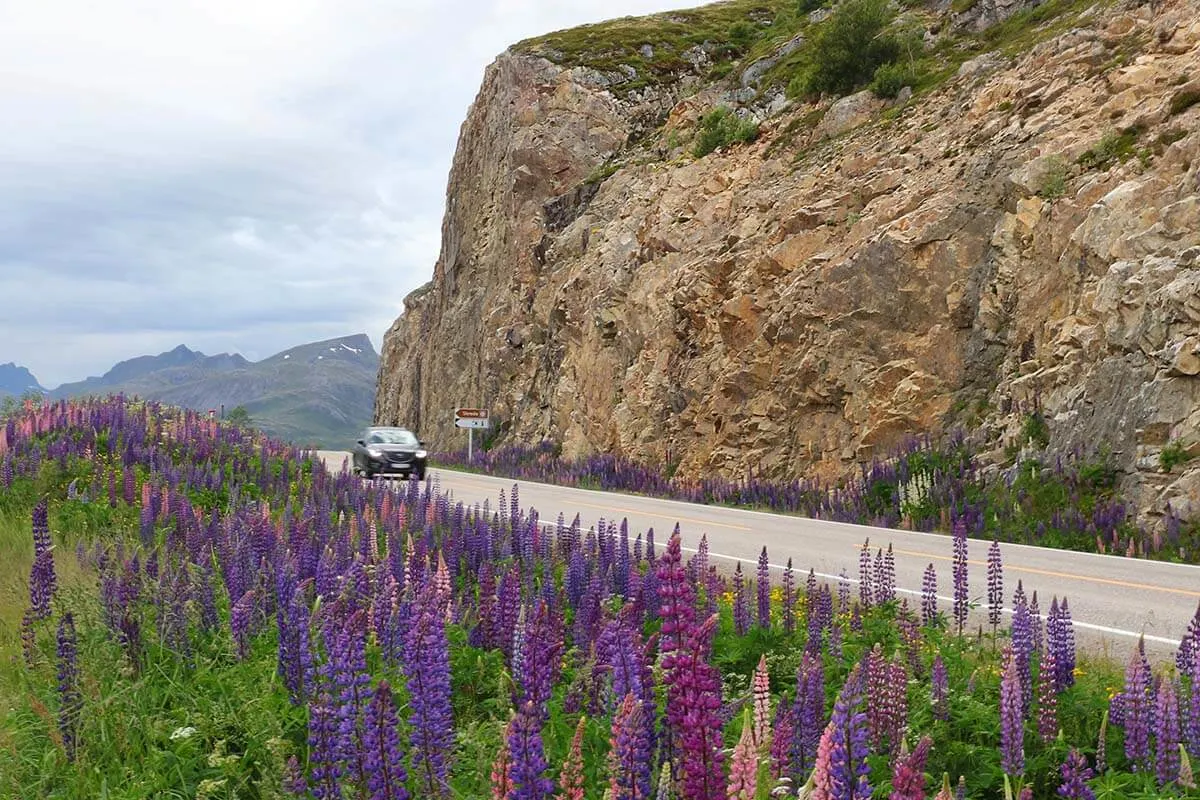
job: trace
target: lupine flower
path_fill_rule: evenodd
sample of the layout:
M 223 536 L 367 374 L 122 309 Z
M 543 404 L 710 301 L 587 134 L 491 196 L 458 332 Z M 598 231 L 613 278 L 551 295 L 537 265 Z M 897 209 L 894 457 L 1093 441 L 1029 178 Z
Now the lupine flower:
M 727 800 L 756 800 L 758 789 L 758 767 L 756 749 L 749 710 L 744 715 L 741 735 L 732 755 L 727 793 Z
M 793 633 L 795 625 L 795 592 L 792 560 L 789 556 L 783 576 L 782 608 L 783 616 L 783 625 L 785 633 L 789 634 Z
M 793 783 L 798 783 L 812 769 L 825 722 L 824 714 L 825 686 L 822 661 L 818 656 L 805 652 L 797 669 L 795 697 L 793 707 L 793 716 L 795 723 L 793 743 L 790 755 Z
M 888 800 L 925 800 L 925 766 L 933 740 L 928 736 L 923 736 L 910 754 L 896 758 L 893 766 L 892 789 Z
M 499 751 L 492 765 L 490 776 L 491 794 L 491 800 L 507 800 L 513 790 L 512 777 L 512 766 L 509 741 L 513 728 L 513 721 L 510 721 L 505 727 Z
M 1180 719 L 1176 687 L 1173 680 L 1165 679 L 1157 692 L 1155 711 L 1155 768 L 1157 781 L 1160 788 L 1178 779 L 1180 766 L 1179 749 L 1181 742 Z
M 988 550 L 988 565 L 987 569 L 988 591 L 989 621 L 995 634 L 1001 620 L 1001 613 L 1003 606 L 1003 572 L 1000 549 L 998 539 L 994 538 Z
M 753 739 L 756 748 L 763 749 L 769 745 L 771 729 L 769 676 L 765 654 L 760 656 L 752 680 L 752 688 L 754 700 L 753 733 Z
M 769 752 L 772 779 L 780 779 L 792 773 L 790 755 L 795 734 L 795 721 L 792 707 L 784 703 L 777 705 Z
M 953 524 L 952 538 L 953 554 L 953 614 L 960 636 L 963 631 L 969 610 L 968 603 L 968 549 L 966 524 L 964 518 L 960 517 Z
M 447 759 L 453 745 L 451 694 L 451 682 L 448 647 L 443 616 L 428 588 L 423 586 L 414 600 L 416 607 L 404 640 L 404 669 L 408 685 L 411 709 L 409 723 L 412 729 L 413 770 L 423 798 L 442 797 L 447 790 Z
M 931 670 L 931 699 L 933 718 L 944 721 L 949 719 L 948 688 L 948 675 L 944 661 L 939 653 L 933 659 Z
M 1107 767 L 1106 760 L 1106 749 L 1107 729 L 1110 716 L 1110 709 L 1105 709 L 1102 715 L 1101 722 L 1097 739 L 1095 762 L 1097 773 L 1102 774 L 1106 771 Z
M 814 790 L 811 796 L 814 800 L 867 800 L 871 795 L 867 761 L 869 732 L 866 715 L 861 708 L 863 697 L 863 680 L 861 665 L 856 664 L 847 678 L 835 703 L 833 714 L 820 739 L 814 770 Z
M 302 798 L 308 796 L 308 787 L 304 772 L 296 756 L 292 755 L 288 758 L 285 768 L 285 772 L 282 782 L 282 789 L 286 794 Z
M 82 699 L 79 688 L 79 672 L 77 660 L 77 640 L 72 614 L 67 611 L 58 624 L 56 647 L 59 706 L 58 723 L 68 761 L 74 761 L 78 743 L 77 738 L 78 723 L 82 708 Z
M 1188 696 L 1188 703 L 1185 708 L 1184 721 L 1184 738 L 1188 752 L 1200 758 L 1200 649 L 1196 649 L 1193 656 L 1195 662 L 1192 674 L 1198 677 L 1191 678 Z
M 1126 757 L 1133 772 L 1144 772 L 1150 770 L 1150 718 L 1152 712 L 1150 678 L 1146 668 L 1145 662 L 1140 653 L 1135 651 L 1126 668 L 1124 689 L 1120 696 L 1120 707 L 1123 727 L 1125 732 L 1124 740 Z
M 1047 649 L 1043 655 L 1038 674 L 1038 685 L 1037 698 L 1038 702 L 1037 725 L 1038 735 L 1044 743 L 1051 743 L 1058 732 L 1055 658 L 1053 650 Z
M 1014 658 L 1022 692 L 1021 696 L 1023 717 L 1027 714 L 1031 704 L 1033 687 L 1032 683 L 1031 656 L 1033 648 L 1031 619 L 1022 584 L 1019 580 L 1013 595 L 1013 615 L 1011 625 L 1011 651 Z
M 1016 659 L 1010 646 L 1006 646 L 1003 659 L 1005 666 L 1000 687 L 1000 744 L 1002 768 L 1007 776 L 1015 777 L 1024 774 L 1023 724 L 1024 716 L 1022 702 L 1020 678 Z
M 405 787 L 406 773 L 400 748 L 397 717 L 389 684 L 385 681 L 380 681 L 366 710 L 362 745 L 365 753 L 362 760 L 365 766 L 366 784 L 371 800 L 406 800 L 409 796 Z
M 650 743 L 644 720 L 644 710 L 639 699 L 632 692 L 625 695 L 613 718 L 608 766 L 610 782 L 609 789 L 614 800 L 650 800 L 651 765 Z
M 873 600 L 871 563 L 868 538 L 864 541 L 860 551 L 859 561 L 860 583 L 860 602 L 863 608 L 870 608 Z
M 1071 748 L 1060 769 L 1062 781 L 1057 790 L 1058 796 L 1070 800 L 1095 800 L 1095 794 L 1086 783 L 1094 776 L 1086 759 L 1078 749 Z
M 1186 789 L 1196 789 L 1196 783 L 1188 751 L 1181 743 L 1179 748 L 1180 764 L 1179 776 L 1177 782 L 1182 787 Z
M 929 563 L 923 573 L 921 606 L 922 616 L 922 624 L 927 626 L 934 623 L 938 614 L 937 601 L 937 576 L 933 563 Z
M 322 800 L 342 797 L 340 778 L 343 773 L 338 753 L 338 734 L 337 711 L 332 699 L 327 693 L 310 703 L 309 710 L 308 741 L 310 770 L 309 789 L 313 797 Z
M 721 681 L 719 672 L 708 662 L 718 617 L 713 615 L 693 631 L 681 649 L 673 655 L 665 677 L 668 690 L 668 717 L 680 719 L 678 730 L 678 752 L 681 770 L 680 800 L 723 800 L 724 789 L 721 720 L 717 712 L 721 706 Z
M 938 793 L 935 798 L 935 800 L 956 800 L 951 788 L 951 787 L 948 773 L 944 772 L 942 785 Z
M 35 615 L 32 608 L 27 608 L 24 613 L 20 625 L 20 634 L 24 659 L 28 668 L 32 670 L 35 665 L 35 660 L 37 656 L 35 622 Z
M 734 590 L 733 609 L 734 630 L 737 635 L 742 636 L 748 632 L 750 625 L 750 613 L 745 590 L 744 579 L 740 560 L 736 565 L 733 577 Z
M 541 735 L 541 714 L 531 702 L 525 702 L 515 716 L 508 738 L 511 760 L 512 789 L 508 800 L 549 800 L 554 790 L 554 783 L 545 774 L 548 766 L 545 756 Z
M 586 725 L 586 716 L 581 716 L 577 724 L 567 756 L 559 775 L 559 792 L 554 800 L 584 800 L 584 781 L 582 747 L 582 741 Z M 651 766 L 648 761 L 645 766 L 648 777 Z M 503 749 L 507 750 L 506 743 Z
M 767 630 L 771 628 L 770 617 L 770 585 L 769 560 L 765 545 L 761 551 L 758 561 L 756 581 L 757 603 L 757 622 L 760 628 Z
M 1076 648 L 1073 622 L 1067 599 L 1064 595 L 1060 608 L 1060 634 L 1059 649 L 1056 655 L 1056 667 L 1060 691 L 1074 685 L 1075 679 L 1074 672 L 1076 665 Z

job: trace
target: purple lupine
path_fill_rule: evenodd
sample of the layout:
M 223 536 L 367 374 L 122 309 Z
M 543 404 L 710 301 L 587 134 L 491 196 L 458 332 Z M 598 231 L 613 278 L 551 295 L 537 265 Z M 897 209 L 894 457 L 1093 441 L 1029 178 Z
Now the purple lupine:
M 907 720 L 907 700 L 906 695 L 907 675 L 902 662 L 890 662 L 883 656 L 880 644 L 876 643 L 865 659 L 866 708 L 873 751 L 890 756 L 900 739 L 903 727 Z
M 812 779 L 815 785 L 814 798 L 825 800 L 868 800 L 871 796 L 867 758 L 869 754 L 869 728 L 866 714 L 861 707 L 864 702 L 862 664 L 856 664 L 852 669 L 837 697 L 832 715 L 820 738 Z
M 370 800 L 407 800 L 409 796 L 405 785 L 406 775 L 398 730 L 398 719 L 389 684 L 383 679 L 376 688 L 364 716 L 364 729 L 362 745 L 365 752 L 363 759 L 366 775 L 366 787 L 370 794 Z
M 1200 662 L 1197 657 L 1200 652 L 1200 603 L 1198 603 L 1196 612 L 1187 627 L 1176 653 L 1176 666 L 1180 674 L 1193 681 L 1200 679 L 1196 671 L 1196 667 Z
M 1037 654 L 1041 653 L 1043 646 L 1043 626 L 1040 611 L 1037 590 L 1032 592 L 1029 603 L 1029 609 L 1032 632 L 1033 648 L 1033 652 Z
M 1000 686 L 1000 744 L 1002 769 L 1007 776 L 1014 778 L 1023 774 L 1024 768 L 1023 725 L 1024 717 L 1021 682 L 1016 659 L 1012 647 L 1006 645 L 1003 655 L 1004 670 Z
M 1184 717 L 1184 738 L 1187 750 L 1194 758 L 1200 758 L 1200 647 L 1192 652 L 1194 661 L 1191 675 L 1198 676 L 1191 679 L 1189 688 L 1187 705 Z
M 1074 685 L 1075 679 L 1074 672 L 1076 665 L 1076 648 L 1073 622 L 1067 599 L 1064 595 L 1060 608 L 1060 631 L 1059 650 L 1056 654 L 1057 681 L 1060 691 Z
M 769 630 L 771 626 L 770 617 L 770 582 L 769 561 L 766 547 L 764 546 L 761 551 L 757 565 L 756 585 L 757 601 L 757 625 L 764 630 Z
M 773 733 L 769 750 L 770 770 L 771 777 L 777 780 L 792 773 L 790 755 L 795 735 L 795 719 L 792 706 L 782 702 L 777 705 L 773 727 Z
M 1019 580 L 1013 595 L 1013 614 L 1011 624 L 1011 648 L 1020 681 L 1022 692 L 1022 715 L 1027 716 L 1031 705 L 1033 692 L 1031 662 L 1031 656 L 1033 649 L 1033 636 L 1031 619 L 1022 584 Z
M 331 697 L 326 693 L 309 703 L 308 741 L 310 770 L 309 781 L 309 790 L 313 797 L 322 800 L 342 797 L 340 778 L 342 774 L 341 762 L 338 755 L 338 735 L 337 710 Z
M 1150 677 L 1146 663 L 1141 653 L 1135 651 L 1126 667 L 1124 688 L 1119 697 L 1120 720 L 1125 732 L 1124 741 L 1126 758 L 1133 772 L 1147 772 L 1151 769 L 1150 728 L 1152 705 Z
M 549 800 L 554 790 L 554 782 L 545 774 L 548 767 L 541 735 L 542 722 L 541 713 L 534 708 L 532 703 L 526 702 L 520 708 L 513 720 L 507 740 L 511 760 L 510 773 L 513 787 L 506 800 Z
M 47 619 L 51 614 L 51 602 L 57 585 L 48 518 L 48 501 L 44 496 L 35 505 L 32 512 L 32 531 L 34 547 L 34 558 L 29 578 L 30 604 L 35 620 Z
M 231 606 L 230 615 L 230 627 L 235 647 L 236 656 L 240 660 L 245 660 L 249 654 L 249 642 L 252 630 L 253 617 L 257 600 L 255 589 L 249 589 Z
M 922 582 L 921 609 L 921 619 L 923 625 L 928 626 L 936 622 L 938 612 L 937 595 L 937 577 L 935 567 L 931 561 L 924 571 Z
M 1177 689 L 1174 680 L 1164 678 L 1156 694 L 1155 717 L 1155 770 L 1158 786 L 1162 788 L 1178 779 L 1180 767 L 1180 745 L 1182 741 L 1181 728 Z
M 326 630 L 326 646 L 329 658 L 322 670 L 327 683 L 335 692 L 337 723 L 337 753 L 346 774 L 351 775 L 360 787 L 367 784 L 366 768 L 362 757 L 364 753 L 362 718 L 367 705 L 370 680 L 367 670 L 363 611 L 357 611 L 341 625 L 334 623 Z
M 869 538 L 864 541 L 860 550 L 859 561 L 860 584 L 859 589 L 861 607 L 865 609 L 871 608 L 873 598 L 872 583 L 872 575 L 869 542 Z
M 279 633 L 278 656 L 278 672 L 288 690 L 292 704 L 301 705 L 312 692 L 315 682 L 315 667 L 310 638 L 311 628 L 309 607 L 303 587 L 284 584 L 284 590 L 291 589 L 290 594 L 277 606 L 277 624 Z
M 415 606 L 409 626 L 404 634 L 403 659 L 411 708 L 409 721 L 412 731 L 413 770 L 423 798 L 443 797 L 448 793 L 447 762 L 454 741 L 451 699 L 451 682 L 448 644 L 444 620 L 430 586 L 426 584 L 417 589 L 413 602 Z
M 995 635 L 1001 620 L 1001 614 L 1003 607 L 1003 571 L 1000 548 L 998 539 L 993 538 L 987 555 L 988 611 L 989 622 Z
M 1095 800 L 1095 792 L 1086 784 L 1094 775 L 1088 764 L 1086 758 L 1077 748 L 1071 748 L 1061 766 L 1060 771 L 1062 781 L 1056 792 L 1058 796 L 1068 800 Z
M 745 583 L 740 560 L 736 565 L 733 577 L 734 593 L 733 604 L 733 616 L 734 630 L 737 635 L 742 636 L 748 632 L 750 625 L 750 613 L 745 590 Z
M 1051 743 L 1058 732 L 1056 673 L 1054 652 L 1047 648 L 1042 657 L 1038 673 L 1037 700 L 1037 727 L 1038 735 L 1044 743 Z
M 925 767 L 932 744 L 932 739 L 927 735 L 922 737 L 910 754 L 896 758 L 893 767 L 892 788 L 887 800 L 925 800 Z
M 610 742 L 609 767 L 610 790 L 613 800 L 649 800 L 651 788 L 651 745 L 644 718 L 645 712 L 640 700 L 631 692 L 624 696 L 613 718 Z
M 964 629 L 969 609 L 968 584 L 968 550 L 966 522 L 962 516 L 954 520 L 952 538 L 953 560 L 952 574 L 953 578 L 953 614 L 960 636 Z
M 948 675 L 944 660 L 939 652 L 933 659 L 931 670 L 931 698 L 932 712 L 935 719 L 945 721 L 949 719 L 948 687 Z
M 784 632 L 789 635 L 793 633 L 795 628 L 795 597 L 794 574 L 790 556 L 783 574 L 782 587 L 782 612 Z
M 66 611 L 58 625 L 56 641 L 57 671 L 59 702 L 58 723 L 66 756 L 69 762 L 74 762 L 78 744 L 78 725 L 82 707 L 82 698 L 79 687 L 79 670 L 77 656 L 77 639 L 72 614 Z
M 806 651 L 802 654 L 796 677 L 796 692 L 792 707 L 795 725 L 790 755 L 793 784 L 798 786 L 812 769 L 824 724 L 825 683 L 823 667 L 820 657 Z
M 668 717 L 680 719 L 678 731 L 678 754 L 681 767 L 679 800 L 724 800 L 722 736 L 722 721 L 718 713 L 721 706 L 721 674 L 709 662 L 718 616 L 712 615 L 703 623 L 695 628 L 679 650 L 673 653 L 665 680 L 668 691 Z

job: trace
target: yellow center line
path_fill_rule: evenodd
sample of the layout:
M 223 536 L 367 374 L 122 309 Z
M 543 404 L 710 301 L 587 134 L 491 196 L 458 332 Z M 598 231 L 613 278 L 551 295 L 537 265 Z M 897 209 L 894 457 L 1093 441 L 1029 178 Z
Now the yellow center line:
M 1004 564 L 1004 570 L 1081 581 L 1116 586 L 1124 588 L 1175 594 L 1200 598 L 1200 592 L 1191 590 L 1172 588 L 1106 578 L 1093 577 L 1064 572 Z M 953 561 L 952 557 L 918 551 L 913 551 L 894 549 L 894 553 L 921 557 L 942 561 Z M 980 566 L 986 565 L 985 561 L 967 559 L 969 564 Z

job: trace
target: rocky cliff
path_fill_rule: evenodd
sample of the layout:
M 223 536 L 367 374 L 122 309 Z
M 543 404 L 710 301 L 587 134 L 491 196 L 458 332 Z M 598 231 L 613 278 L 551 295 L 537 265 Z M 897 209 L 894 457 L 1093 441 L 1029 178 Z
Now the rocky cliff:
M 997 463 L 1010 462 L 1022 448 L 1112 453 L 1144 512 L 1200 516 L 1200 457 L 1200 393 L 1200 6 L 1195 2 L 1065 4 L 1010 18 L 991 36 L 986 25 L 1014 13 L 1013 5 L 988 2 L 975 14 L 927 9 L 921 18 L 927 51 L 940 52 L 945 76 L 916 95 L 881 101 L 868 92 L 804 103 L 759 79 L 803 45 L 804 31 L 757 58 L 714 71 L 703 45 L 684 52 L 668 76 L 638 81 L 639 65 L 585 63 L 549 39 L 512 48 L 491 65 L 463 128 L 448 187 L 442 246 L 431 283 L 406 298 L 404 313 L 386 334 L 376 401 L 377 421 L 415 425 L 440 448 L 458 444 L 450 410 L 459 404 L 488 406 L 506 440 L 558 439 L 568 455 L 611 450 L 654 461 L 677 462 L 683 474 L 843 475 L 913 433 L 966 427 L 986 441 Z M 760 121 L 758 138 L 696 158 L 688 144 L 703 113 L 721 104 Z M 1163 447 L 1181 456 L 1170 473 L 1161 468 Z

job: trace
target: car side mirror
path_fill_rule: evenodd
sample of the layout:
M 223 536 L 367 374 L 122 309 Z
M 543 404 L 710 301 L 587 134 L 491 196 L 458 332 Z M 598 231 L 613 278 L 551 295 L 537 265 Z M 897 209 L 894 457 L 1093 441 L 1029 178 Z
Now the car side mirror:
M 426 442 L 423 440 L 418 440 L 418 445 L 423 448 L 426 447 Z
M 356 440 L 357 444 L 360 445 L 365 446 L 365 441 L 361 438 Z

